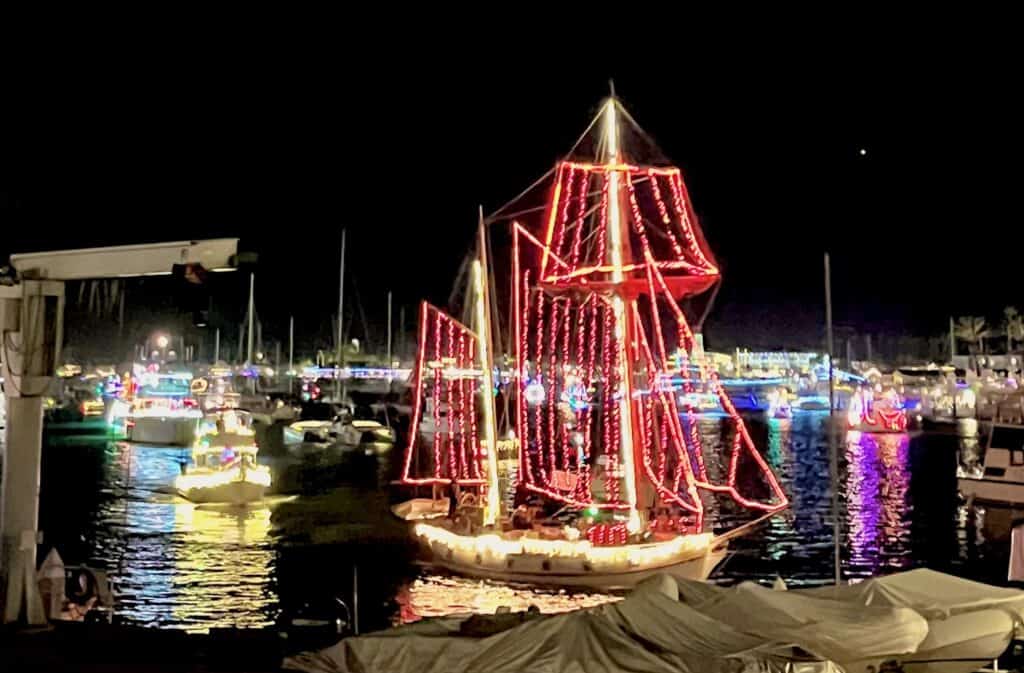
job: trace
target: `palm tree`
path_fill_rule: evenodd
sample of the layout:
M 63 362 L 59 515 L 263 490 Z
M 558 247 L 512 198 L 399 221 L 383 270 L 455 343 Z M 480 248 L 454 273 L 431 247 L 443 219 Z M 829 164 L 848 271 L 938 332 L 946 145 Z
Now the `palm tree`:
M 958 317 L 954 330 L 955 337 L 968 342 L 969 350 L 972 354 L 979 351 L 984 352 L 984 339 L 991 335 L 984 317 L 972 316 L 974 317 Z
M 1014 341 L 1024 341 L 1024 318 L 1014 306 L 1004 308 L 1004 329 L 1007 341 L 1007 352 L 1008 354 L 1013 352 Z

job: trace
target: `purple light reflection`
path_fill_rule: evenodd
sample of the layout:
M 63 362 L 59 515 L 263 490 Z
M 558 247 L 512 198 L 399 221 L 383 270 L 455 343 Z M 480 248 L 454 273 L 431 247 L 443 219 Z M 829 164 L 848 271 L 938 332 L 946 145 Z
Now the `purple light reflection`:
M 910 472 L 908 467 L 909 437 L 905 434 L 883 434 L 848 432 L 846 447 L 847 472 L 846 489 L 847 513 L 848 574 L 857 577 L 864 577 L 876 574 L 884 566 L 890 571 L 909 567 L 912 563 L 906 537 L 907 519 L 912 508 L 909 499 Z

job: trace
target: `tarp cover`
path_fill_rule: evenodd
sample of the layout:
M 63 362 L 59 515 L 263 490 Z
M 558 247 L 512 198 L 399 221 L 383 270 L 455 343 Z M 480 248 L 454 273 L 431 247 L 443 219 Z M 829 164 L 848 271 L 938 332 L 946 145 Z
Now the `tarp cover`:
M 934 661 L 930 664 L 912 664 L 904 670 L 949 672 L 970 671 L 1004 652 L 1024 611 L 1024 592 L 993 587 L 926 570 L 917 570 L 839 588 L 778 591 L 748 582 L 729 588 L 659 576 L 642 584 L 623 601 L 594 608 L 528 621 L 485 638 L 462 635 L 460 618 L 434 620 L 349 639 L 323 651 L 303 654 L 285 661 L 286 669 L 310 672 L 409 673 L 417 672 L 544 673 L 721 673 L 793 671 L 804 673 L 834 670 L 865 672 L 887 660 Z M 938 663 L 937 659 L 977 657 L 977 662 Z

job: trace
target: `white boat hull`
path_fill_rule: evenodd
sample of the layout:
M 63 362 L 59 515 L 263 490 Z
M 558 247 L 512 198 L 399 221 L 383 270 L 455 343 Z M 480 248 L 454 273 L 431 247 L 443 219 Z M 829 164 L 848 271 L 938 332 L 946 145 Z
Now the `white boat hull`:
M 126 437 L 128 441 L 145 444 L 180 446 L 190 446 L 194 443 L 198 425 L 198 419 L 189 417 L 157 417 L 142 417 L 133 419 L 134 423 L 126 429 Z
M 541 570 L 539 561 L 535 572 L 507 572 L 471 564 L 464 564 L 435 558 L 432 564 L 457 574 L 482 579 L 513 583 L 572 588 L 603 590 L 630 589 L 646 579 L 658 574 L 668 574 L 681 579 L 704 581 L 727 554 L 725 546 L 694 559 L 684 560 L 663 566 L 611 573 L 594 572 L 589 574 L 548 572 Z
M 226 503 L 236 505 L 241 505 L 262 500 L 267 486 L 247 481 L 233 481 L 228 483 L 205 487 L 196 487 L 178 490 L 179 494 L 190 501 L 198 504 L 211 503 Z
M 1024 483 L 966 477 L 959 477 L 958 486 L 961 493 L 966 499 L 973 496 L 974 500 L 1001 503 L 1024 504 Z
M 727 543 L 707 535 L 689 536 L 700 542 L 689 546 L 685 538 L 662 543 L 625 545 L 618 547 L 590 547 L 582 543 L 578 554 L 569 550 L 573 543 L 557 552 L 548 553 L 517 549 L 521 543 L 513 541 L 498 541 L 496 535 L 474 537 L 457 535 L 431 525 L 417 523 L 415 535 L 430 552 L 435 565 L 461 575 L 512 583 L 606 590 L 627 589 L 656 574 L 665 573 L 682 579 L 705 580 L 727 553 Z M 536 545 L 542 548 L 550 544 L 540 540 Z

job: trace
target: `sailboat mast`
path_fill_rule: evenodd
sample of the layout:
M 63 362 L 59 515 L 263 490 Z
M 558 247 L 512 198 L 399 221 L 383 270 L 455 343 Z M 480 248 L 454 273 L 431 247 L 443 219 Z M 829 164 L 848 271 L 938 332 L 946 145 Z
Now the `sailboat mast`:
M 485 526 L 493 526 L 497 521 L 500 511 L 500 497 L 497 466 L 496 427 L 496 414 L 494 398 L 493 365 L 490 306 L 488 286 L 488 266 L 486 236 L 482 209 L 481 207 L 478 226 L 479 257 L 473 263 L 475 329 L 477 333 L 482 374 L 481 380 L 483 413 L 484 417 L 483 432 L 487 464 L 487 489 L 483 522 Z
M 335 375 L 335 393 L 336 403 L 342 403 L 341 374 L 341 369 L 343 353 L 343 343 L 342 345 L 343 334 L 344 286 L 345 250 L 346 238 L 346 231 L 344 228 L 341 233 L 338 304 L 336 346 L 336 356 L 334 373 Z
M 630 508 L 627 529 L 634 534 L 643 527 L 637 505 L 638 477 L 633 453 L 635 448 L 633 438 L 631 358 L 628 346 L 629 335 L 633 334 L 631 313 L 627 311 L 622 288 L 624 283 L 623 262 L 626 233 L 621 211 L 620 175 L 618 167 L 621 163 L 616 103 L 614 92 L 605 105 L 604 134 L 609 185 L 608 208 L 608 248 L 610 259 L 612 281 L 615 287 L 612 302 L 614 318 L 614 342 L 618 350 L 616 357 L 620 387 L 618 391 L 619 419 L 621 429 L 619 452 L 624 474 L 626 501 Z
M 247 340 L 246 363 L 251 365 L 253 361 L 254 333 L 254 316 L 255 312 L 254 303 L 254 273 L 250 273 L 249 295 L 248 304 L 248 327 Z

